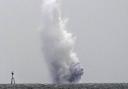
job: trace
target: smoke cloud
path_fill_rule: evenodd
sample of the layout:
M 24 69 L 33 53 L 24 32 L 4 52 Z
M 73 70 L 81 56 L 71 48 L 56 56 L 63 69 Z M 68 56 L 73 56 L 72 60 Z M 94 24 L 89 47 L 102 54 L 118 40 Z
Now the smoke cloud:
M 74 51 L 74 45 L 75 37 L 73 37 L 71 33 L 67 32 L 66 28 L 66 24 L 68 20 L 63 18 L 62 18 L 61 14 L 60 5 L 60 0 L 43 0 L 42 9 L 42 30 L 41 34 L 43 43 L 43 50 L 44 56 L 49 67 L 51 74 L 51 75 L 53 79 L 53 83 L 61 84 L 66 83 L 78 83 L 81 78 L 81 77 L 83 74 L 83 69 L 80 64 L 79 60 L 75 52 Z

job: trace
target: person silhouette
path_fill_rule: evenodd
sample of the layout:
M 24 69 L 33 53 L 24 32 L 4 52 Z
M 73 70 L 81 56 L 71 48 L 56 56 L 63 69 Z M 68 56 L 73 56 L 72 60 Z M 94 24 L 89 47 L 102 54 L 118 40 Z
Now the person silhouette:
M 14 73 L 15 72 L 11 72 L 12 77 L 11 78 L 11 83 L 12 85 L 15 84 Z

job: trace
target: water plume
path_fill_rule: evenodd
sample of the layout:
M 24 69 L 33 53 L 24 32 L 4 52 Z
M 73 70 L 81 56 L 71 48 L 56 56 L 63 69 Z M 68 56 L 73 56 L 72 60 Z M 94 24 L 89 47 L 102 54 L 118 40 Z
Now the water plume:
M 66 28 L 66 24 L 68 20 L 63 18 L 62 17 L 60 7 L 60 0 L 43 0 L 42 9 L 42 31 L 41 33 L 43 46 L 43 50 L 44 58 L 45 58 L 51 73 L 51 77 L 53 78 L 53 83 L 61 84 L 66 83 L 78 83 L 81 78 L 81 77 L 83 74 L 83 69 L 80 64 L 80 62 L 75 52 L 74 51 L 74 44 L 75 38 L 71 33 L 67 32 Z

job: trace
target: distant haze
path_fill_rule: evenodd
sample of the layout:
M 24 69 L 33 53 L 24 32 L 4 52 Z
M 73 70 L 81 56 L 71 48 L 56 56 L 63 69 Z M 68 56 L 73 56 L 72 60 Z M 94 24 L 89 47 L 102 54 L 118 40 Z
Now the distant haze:
M 84 76 L 82 78 L 82 82 L 128 82 L 128 40 L 127 42 L 128 36 L 127 37 L 128 31 L 128 0 L 63 0 L 62 8 L 64 16 L 69 18 L 68 29 L 71 32 L 77 37 L 75 49 L 85 70 Z M 0 41 L 1 39 L 0 46 L 0 83 L 9 83 L 11 76 L 11 71 L 14 71 L 17 84 L 18 83 L 49 83 L 50 81 L 49 73 L 47 67 L 43 58 L 41 46 L 39 28 L 40 28 L 41 8 L 41 0 L 0 0 Z

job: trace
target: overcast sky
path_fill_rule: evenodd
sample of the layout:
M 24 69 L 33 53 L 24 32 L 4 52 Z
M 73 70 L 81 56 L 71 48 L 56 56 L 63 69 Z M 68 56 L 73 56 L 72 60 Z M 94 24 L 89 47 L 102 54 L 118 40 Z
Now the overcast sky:
M 64 17 L 68 17 L 69 19 L 68 27 L 69 31 L 73 33 L 77 38 L 76 42 L 75 49 L 85 70 L 85 74 L 82 78 L 82 82 L 128 82 L 128 0 L 63 0 L 62 7 Z M 10 83 L 11 75 L 11 71 L 15 71 L 15 78 L 17 83 L 49 83 L 51 82 L 48 70 L 42 55 L 41 44 L 40 34 L 38 29 L 40 28 L 41 8 L 41 0 L 0 0 L 0 58 L 0 83 Z

